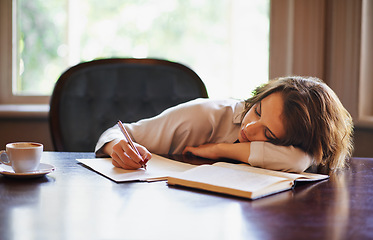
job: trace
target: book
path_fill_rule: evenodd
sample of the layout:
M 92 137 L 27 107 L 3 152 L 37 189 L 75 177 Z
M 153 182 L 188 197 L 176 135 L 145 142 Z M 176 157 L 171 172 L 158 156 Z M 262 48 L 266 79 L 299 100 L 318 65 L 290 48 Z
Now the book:
M 298 174 L 276 171 L 253 167 L 246 164 L 234 164 L 222 162 L 220 162 L 210 165 L 201 165 L 181 173 L 173 174 L 168 177 L 168 185 L 177 185 L 231 195 L 251 199 L 255 199 L 292 189 L 295 186 L 296 182 L 303 182 L 318 181 L 328 179 L 328 175 L 308 173 L 302 173 Z
M 247 164 L 236 164 L 224 162 L 218 162 L 211 165 L 207 164 L 198 166 L 165 158 L 156 154 L 152 154 L 152 158 L 147 164 L 147 169 L 127 170 L 115 167 L 112 163 L 112 158 L 76 159 L 78 161 L 94 171 L 118 183 L 124 182 L 141 181 L 145 181 L 149 182 L 156 181 L 166 181 L 170 185 L 177 185 L 241 197 L 251 199 L 255 199 L 292 189 L 297 182 L 321 181 L 330 177 L 327 175 L 308 173 L 303 172 L 299 174 L 276 171 L 261 168 L 253 167 Z
M 110 158 L 79 159 L 75 159 L 81 163 L 100 174 L 118 183 L 120 182 L 143 181 L 157 181 L 166 180 L 169 175 L 185 171 L 195 167 L 195 165 L 190 164 L 172 160 L 152 153 L 152 158 L 147 164 L 147 170 L 143 169 L 131 170 L 127 170 L 120 168 L 115 167 L 112 163 L 112 159 Z

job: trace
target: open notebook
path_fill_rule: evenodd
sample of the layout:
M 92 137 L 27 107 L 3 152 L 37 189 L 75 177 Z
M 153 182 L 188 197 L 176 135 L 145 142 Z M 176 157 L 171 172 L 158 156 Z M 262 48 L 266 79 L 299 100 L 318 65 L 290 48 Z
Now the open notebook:
M 246 164 L 235 164 L 222 162 L 218 162 L 211 165 L 202 165 L 198 166 L 180 162 L 169 159 L 153 154 L 152 158 L 147 164 L 147 170 L 142 169 L 134 170 L 126 170 L 114 167 L 111 162 L 111 158 L 81 159 L 77 160 L 95 171 L 111 179 L 116 182 L 143 181 L 151 181 L 168 180 L 168 185 L 177 185 L 194 188 L 251 199 L 255 199 L 276 193 L 292 189 L 296 182 L 302 182 L 319 181 L 329 178 L 329 176 L 320 174 L 304 173 L 299 174 L 276 171 L 253 167 Z
M 225 194 L 237 196 L 250 199 L 255 199 L 276 193 L 292 189 L 295 186 L 296 182 L 310 182 L 323 180 L 329 178 L 329 176 L 320 174 L 306 173 L 297 174 L 252 167 L 246 164 L 234 164 L 222 162 L 219 162 L 212 165 L 201 165 L 187 171 L 169 176 L 168 180 L 168 184 L 173 185 L 177 185 L 205 190 Z

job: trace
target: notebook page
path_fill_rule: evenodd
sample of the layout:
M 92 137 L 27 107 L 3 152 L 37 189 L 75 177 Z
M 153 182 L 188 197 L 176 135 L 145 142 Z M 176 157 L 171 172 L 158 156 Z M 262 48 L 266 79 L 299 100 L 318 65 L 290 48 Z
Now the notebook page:
M 307 181 L 307 180 L 311 181 L 320 180 L 328 178 L 328 175 L 319 174 L 305 173 L 305 172 L 297 174 L 298 173 L 292 173 L 277 171 L 271 170 L 255 167 L 250 166 L 246 164 L 234 164 L 223 162 L 219 162 L 212 164 L 215 166 L 230 168 L 240 170 L 258 173 L 274 176 L 288 178 L 288 179 L 297 180 Z
M 109 178 L 116 182 L 139 181 L 145 181 L 166 180 L 170 174 L 186 171 L 196 166 L 193 165 L 168 159 L 152 153 L 152 158 L 148 161 L 146 170 L 141 168 L 137 170 L 127 170 L 113 166 L 111 158 L 80 159 L 77 160 L 95 171 Z

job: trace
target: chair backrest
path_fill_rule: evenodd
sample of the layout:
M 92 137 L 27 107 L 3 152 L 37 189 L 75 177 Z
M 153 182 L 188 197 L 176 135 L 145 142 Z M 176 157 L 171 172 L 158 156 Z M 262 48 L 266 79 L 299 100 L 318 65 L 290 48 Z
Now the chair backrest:
M 92 152 L 99 137 L 107 128 L 114 125 L 119 120 L 128 123 L 154 116 L 172 106 L 197 98 L 207 98 L 208 96 L 204 83 L 196 73 L 182 64 L 158 59 L 135 59 L 121 58 L 119 59 L 102 59 L 81 63 L 70 68 L 60 76 L 55 86 L 50 103 L 50 113 L 49 118 L 52 140 L 56 151 L 81 152 Z

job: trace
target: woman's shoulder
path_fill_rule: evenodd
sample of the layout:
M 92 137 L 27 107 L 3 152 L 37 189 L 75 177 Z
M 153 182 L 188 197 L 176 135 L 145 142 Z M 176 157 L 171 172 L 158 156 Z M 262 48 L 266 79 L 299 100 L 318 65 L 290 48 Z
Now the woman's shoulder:
M 204 109 L 211 108 L 217 108 L 217 109 L 226 107 L 230 107 L 234 108 L 238 105 L 236 104 L 240 104 L 244 102 L 243 100 L 233 99 L 220 99 L 202 98 L 198 98 L 194 100 L 178 105 L 181 107 L 187 107 L 194 108 L 192 107 L 202 108 L 206 108 Z
M 199 98 L 186 103 L 179 109 L 182 111 L 186 111 L 190 114 L 195 116 L 196 118 L 200 117 L 205 116 L 212 118 L 219 118 L 224 117 L 228 118 L 231 117 L 234 123 L 240 123 L 241 116 L 244 109 L 244 100 L 232 99 L 205 99 Z
M 190 121 L 194 122 L 199 121 L 206 121 L 206 119 L 218 119 L 222 117 L 229 118 L 233 118 L 233 123 L 235 120 L 242 113 L 242 109 L 241 105 L 243 105 L 242 101 L 233 99 L 215 99 L 203 98 L 199 98 L 178 105 L 168 109 L 158 116 L 157 118 L 166 118 L 169 120 L 173 119 L 174 120 L 180 121 L 182 118 L 184 123 Z

